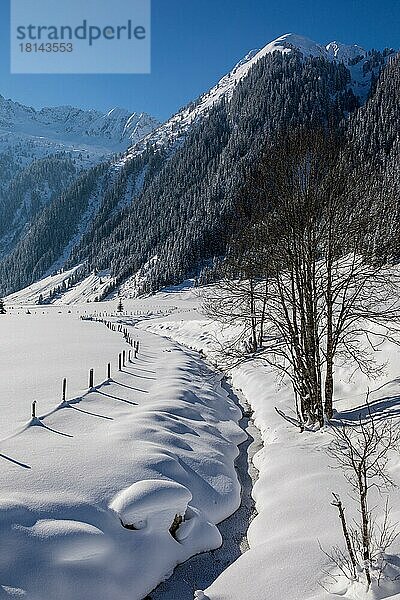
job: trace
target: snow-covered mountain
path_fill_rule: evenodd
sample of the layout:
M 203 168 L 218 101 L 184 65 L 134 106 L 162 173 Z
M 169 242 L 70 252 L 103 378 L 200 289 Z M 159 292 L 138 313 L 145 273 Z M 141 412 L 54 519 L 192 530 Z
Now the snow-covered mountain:
M 213 87 L 161 125 L 131 144 L 124 155 L 85 172 L 76 160 L 67 174 L 74 179 L 60 194 L 53 181 L 58 165 L 45 163 L 39 167 L 43 180 L 52 182 L 52 194 L 44 206 L 41 188 L 32 198 L 30 182 L 35 173 L 18 187 L 6 230 L 14 232 L 11 242 L 6 239 L 0 267 L 0 294 L 9 294 L 57 271 L 82 265 L 74 285 L 87 279 L 92 294 L 104 296 L 131 278 L 137 283 L 137 292 L 147 292 L 192 277 L 224 252 L 224 242 L 237 188 L 241 185 L 244 169 L 250 169 L 263 151 L 266 139 L 281 126 L 326 122 L 326 118 L 350 122 L 372 92 L 372 99 L 379 89 L 380 76 L 394 50 L 367 51 L 356 45 L 345 45 L 335 41 L 324 45 L 294 34 L 286 34 L 269 43 L 263 49 L 251 51 Z M 53 134 L 42 138 L 43 143 L 49 142 L 55 131 L 59 137 L 88 141 L 105 140 L 109 150 L 113 140 L 129 139 L 137 124 L 135 117 L 127 120 L 124 111 L 111 111 L 108 115 L 68 108 L 35 110 L 2 100 L 3 112 L 14 125 L 15 130 L 33 122 Z M 109 276 L 105 289 L 99 290 L 88 277 L 101 272 L 101 286 Z M 382 143 L 379 139 L 372 155 L 380 154 Z
M 108 155 L 126 150 L 129 146 L 136 143 L 156 128 L 160 124 L 156 119 L 145 113 L 131 113 L 127 110 L 120 108 L 115 108 L 104 114 L 95 110 L 85 110 L 69 106 L 51 107 L 36 110 L 0 96 L 0 152 L 13 147 L 20 143 L 26 143 L 31 147 L 36 157 L 41 157 L 52 152 L 67 151 L 78 151 L 91 152 L 98 155 Z
M 373 76 L 377 74 L 380 64 L 374 64 L 373 55 L 357 45 L 348 45 L 333 41 L 324 46 L 306 37 L 292 33 L 288 33 L 277 38 L 259 50 L 252 50 L 226 75 L 212 88 L 197 99 L 185 107 L 131 148 L 122 162 L 138 154 L 149 144 L 159 147 L 172 145 L 182 140 L 193 124 L 202 119 L 210 110 L 214 106 L 223 100 L 230 100 L 237 86 L 249 73 L 253 66 L 266 56 L 275 52 L 286 54 L 297 50 L 305 57 L 321 58 L 336 63 L 343 63 L 350 71 L 350 79 L 349 87 L 359 99 L 360 103 L 364 103 L 369 93 Z M 387 53 L 394 53 L 393 49 Z
M 146 113 L 131 113 L 126 109 L 115 108 L 104 114 L 94 110 L 85 110 L 68 106 L 52 107 L 36 110 L 0 96 L 0 210 L 2 217 L 0 224 L 0 256 L 7 254 L 24 234 L 34 219 L 53 197 L 57 196 L 74 181 L 81 171 L 108 160 L 116 153 L 122 152 L 148 134 L 159 125 L 158 121 Z

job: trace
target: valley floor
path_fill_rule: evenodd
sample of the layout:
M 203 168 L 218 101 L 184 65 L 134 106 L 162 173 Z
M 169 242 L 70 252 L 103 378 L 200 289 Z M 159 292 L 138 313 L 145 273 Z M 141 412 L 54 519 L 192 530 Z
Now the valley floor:
M 231 370 L 230 374 L 233 387 L 241 393 L 254 411 L 254 422 L 261 434 L 263 448 L 254 456 L 254 464 L 260 473 L 253 489 L 257 515 L 250 524 L 247 535 L 250 548 L 222 573 L 198 598 L 203 600 L 330 600 L 341 597 L 357 600 L 383 599 L 400 600 L 400 537 L 394 541 L 389 559 L 390 578 L 382 581 L 366 593 L 363 585 L 352 584 L 338 575 L 322 549 L 329 552 L 334 545 L 343 546 L 340 525 L 335 508 L 331 504 L 333 491 L 339 493 L 347 509 L 348 520 L 359 517 L 350 495 L 350 490 L 342 472 L 332 467 L 332 461 L 325 452 L 332 439 L 328 429 L 300 434 L 298 429 L 278 415 L 276 408 L 290 417 L 295 417 L 291 387 L 282 382 L 278 383 L 273 373 L 263 363 L 254 361 Z M 337 369 L 336 398 L 336 421 L 342 420 L 349 424 L 357 422 L 360 415 L 366 416 L 365 398 L 367 387 L 371 388 L 370 402 L 373 415 L 379 421 L 391 418 L 395 419 L 396 426 L 400 428 L 400 381 L 399 377 L 400 347 L 387 343 L 381 348 L 380 361 L 387 361 L 386 369 L 379 380 L 372 381 L 344 366 Z M 216 352 L 224 338 L 230 336 L 230 330 L 221 330 L 220 326 L 192 311 L 184 315 L 175 314 L 172 318 L 144 323 L 139 327 L 178 341 L 205 354 L 213 363 L 218 360 Z M 392 508 L 391 519 L 397 525 L 400 521 L 400 458 L 397 452 L 390 455 L 389 474 L 396 485 L 388 494 L 372 494 L 372 505 L 383 506 L 387 497 Z
M 45 315 L 32 310 L 31 316 L 8 314 L 2 324 L 5 328 L 11 323 L 16 339 L 21 329 L 25 330 L 26 373 L 26 380 L 18 364 L 8 364 L 21 379 L 14 383 L 13 394 L 2 395 L 5 434 L 0 441 L 0 537 L 1 541 L 0 566 L 1 597 L 24 597 L 40 600 L 141 599 L 172 572 L 175 566 L 194 554 L 221 546 L 221 536 L 215 524 L 227 518 L 240 505 L 240 488 L 234 467 L 239 445 L 248 437 L 238 424 L 242 413 L 222 384 L 221 377 L 206 367 L 196 353 L 149 333 L 137 331 L 133 333 L 140 344 L 138 356 L 118 371 L 116 345 L 128 355 L 130 347 L 118 332 L 111 332 L 104 324 L 79 321 L 78 315 L 49 310 Z M 61 344 L 74 347 L 75 371 L 81 364 L 82 382 L 86 379 L 86 346 L 72 343 L 87 335 L 87 328 L 93 328 L 93 343 L 98 345 L 104 368 L 96 370 L 95 387 L 67 396 L 66 402 L 60 403 L 58 385 L 50 389 L 51 378 L 44 377 L 42 395 L 36 419 L 27 419 L 31 401 L 37 397 L 27 388 L 34 364 L 39 372 L 51 373 L 60 340 L 58 325 L 60 318 L 65 326 Z M 45 330 L 46 347 L 41 347 L 41 335 L 34 335 L 38 321 Z M 107 362 L 112 362 L 111 380 L 105 378 Z M 169 531 L 178 515 L 185 520 Z M 133 332 L 127 317 L 124 327 Z M 88 356 L 94 366 L 96 356 Z
M 332 438 L 327 430 L 301 433 L 277 414 L 275 407 L 292 415 L 292 392 L 260 363 L 248 363 L 228 373 L 234 393 L 209 364 L 216 362 L 215 340 L 230 334 L 199 314 L 197 296 L 188 290 L 160 293 L 156 298 L 124 302 L 126 316 L 117 319 L 140 344 L 139 358 L 118 371 L 116 353 L 129 349 L 118 332 L 109 331 L 104 324 L 78 320 L 89 306 L 53 307 L 32 311 L 28 318 L 19 308 L 11 309 L 0 326 L 22 339 L 25 330 L 23 363 L 49 367 L 40 389 L 39 421 L 29 422 L 26 416 L 33 395 L 26 383 L 35 371 L 31 366 L 25 381 L 19 365 L 8 362 L 9 382 L 15 377 L 12 400 L 2 392 L 0 407 L 6 417 L 0 447 L 0 537 L 3 550 L 0 554 L 0 597 L 25 597 L 35 600 L 141 600 L 147 595 L 154 600 L 189 600 L 197 587 L 196 598 L 214 600 L 267 600 L 400 599 L 400 539 L 393 544 L 391 562 L 393 577 L 366 594 L 359 586 L 326 579 L 333 568 L 319 546 L 327 550 L 342 542 L 336 511 L 331 505 L 331 491 L 341 493 L 350 517 L 356 515 L 343 474 L 333 468 L 325 450 Z M 365 391 L 370 384 L 372 409 L 378 420 L 400 415 L 399 349 L 388 344 L 381 351 L 382 360 L 389 361 L 384 377 L 372 383 L 358 375 L 349 381 L 349 372 L 344 368 L 338 372 L 336 393 L 338 417 L 353 423 L 365 406 Z M 62 346 L 74 348 L 73 375 L 67 403 L 62 405 L 50 374 L 56 364 L 60 319 L 64 330 Z M 95 389 L 79 391 L 78 371 L 81 366 L 83 388 L 88 365 L 95 367 Z M 400 521 L 400 493 L 398 487 L 389 491 L 393 521 Z M 77 336 L 93 335 L 98 354 L 88 356 L 86 345 L 74 345 Z M 390 456 L 390 476 L 400 484 L 400 456 Z M 256 429 L 243 418 L 235 396 L 251 408 Z M 47 343 L 38 353 L 40 334 L 31 337 L 39 321 L 46 327 Z M 115 302 L 92 305 L 100 313 L 114 309 Z M 111 381 L 104 380 L 106 362 L 113 362 Z M 184 521 L 169 531 L 176 515 L 184 515 Z M 244 499 L 241 509 L 231 516 L 241 503 L 236 465 Z M 9 340 L 0 342 L 4 359 L 11 336 Z M 197 351 L 207 356 L 204 363 Z M 205 554 L 186 560 L 204 550 Z

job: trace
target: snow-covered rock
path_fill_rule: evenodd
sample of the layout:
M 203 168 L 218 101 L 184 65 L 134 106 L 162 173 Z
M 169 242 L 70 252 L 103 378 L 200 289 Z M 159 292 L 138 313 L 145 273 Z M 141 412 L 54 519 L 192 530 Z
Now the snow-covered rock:
M 124 525 L 129 525 L 136 529 L 141 529 L 145 528 L 168 532 L 176 516 L 184 517 L 189 502 L 192 498 L 191 492 L 184 486 L 173 481 L 161 480 L 144 480 L 135 483 L 117 494 L 110 504 L 110 508 L 118 515 Z
M 349 61 L 354 60 L 358 58 L 362 58 L 366 56 L 366 52 L 361 46 L 355 45 L 346 45 L 336 41 L 334 41 L 329 43 L 326 47 L 327 52 L 333 56 L 337 60 L 342 61 L 348 64 Z

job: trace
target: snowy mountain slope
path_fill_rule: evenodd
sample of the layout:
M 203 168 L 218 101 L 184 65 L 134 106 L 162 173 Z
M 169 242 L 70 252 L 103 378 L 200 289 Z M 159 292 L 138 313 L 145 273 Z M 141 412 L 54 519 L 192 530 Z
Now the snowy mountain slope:
M 114 290 L 115 281 L 109 270 L 94 272 L 80 280 L 75 281 L 74 276 L 79 275 L 79 270 L 83 268 L 83 263 L 70 269 L 54 271 L 36 282 L 19 291 L 9 295 L 5 299 L 6 305 L 15 307 L 36 305 L 42 302 L 57 305 L 71 305 L 86 302 L 97 302 L 99 298 L 113 299 L 117 298 L 128 299 L 139 296 L 142 284 L 146 278 L 146 274 L 157 261 L 156 255 L 134 275 L 127 280 L 119 287 L 118 292 L 114 291 L 109 294 L 109 290 Z M 185 283 L 190 289 L 193 285 L 193 281 Z
M 95 110 L 85 110 L 68 106 L 50 107 L 36 110 L 0 96 L 0 151 L 16 145 L 21 142 L 25 142 L 36 149 L 37 155 L 44 155 L 62 150 L 70 150 L 76 152 L 94 152 L 99 155 L 107 155 L 125 150 L 128 146 L 137 142 L 159 125 L 156 119 L 145 113 L 133 113 L 121 108 L 115 108 L 104 114 Z
M 87 111 L 66 106 L 37 110 L 6 99 L 0 96 L 0 211 L 4 219 L 0 223 L 0 256 L 6 256 L 26 233 L 34 220 L 52 199 L 70 186 L 83 170 L 110 159 L 117 152 L 121 152 L 154 129 L 159 123 L 148 114 L 132 113 L 124 109 L 116 108 L 105 114 L 92 110 Z
M 19 170 L 15 163 L 15 173 L 8 182 L 5 174 L 0 181 L 0 212 L 2 216 L 0 223 L 0 256 L 6 256 L 25 234 L 35 216 L 39 214 L 53 197 L 59 196 L 66 188 L 73 184 L 80 171 L 85 168 L 85 161 L 74 160 L 65 153 L 54 155 L 35 160 Z
M 66 271 L 53 274 L 43 278 L 37 282 L 18 292 L 7 297 L 6 301 L 9 306 L 28 305 L 37 304 L 40 297 L 46 299 L 52 290 L 67 283 L 70 278 L 77 272 L 81 265 L 78 266 Z
M 226 75 L 213 88 L 185 107 L 131 148 L 123 160 L 124 161 L 138 154 L 149 144 L 158 147 L 169 146 L 183 139 L 193 124 L 204 118 L 210 109 L 224 99 L 229 101 L 238 83 L 247 76 L 254 65 L 267 55 L 276 52 L 287 54 L 293 51 L 298 51 L 305 57 L 322 58 L 334 62 L 342 62 L 349 68 L 351 75 L 350 87 L 363 103 L 366 98 L 370 88 L 373 68 L 363 68 L 368 59 L 367 52 L 358 45 L 348 45 L 333 41 L 324 46 L 305 37 L 292 33 L 288 33 L 267 44 L 264 48 L 250 52 Z M 357 65 L 350 64 L 359 59 Z
M 65 218 L 71 219 L 62 201 L 66 194 L 74 199 L 79 190 L 56 197 L 49 210 L 45 206 L 37 220 L 31 224 L 24 238 L 0 264 L 0 293 L 6 295 L 24 287 L 54 268 L 69 268 L 83 263 L 87 266 L 82 278 L 88 277 L 95 271 L 109 270 L 116 286 L 136 274 L 143 293 L 193 277 L 210 260 L 223 254 L 226 223 L 240 181 L 243 166 L 250 167 L 260 157 L 267 136 L 288 123 L 306 124 L 312 118 L 321 121 L 334 115 L 338 122 L 352 114 L 368 95 L 375 75 L 385 64 L 391 52 L 365 52 L 358 46 L 347 46 L 334 41 L 325 46 L 294 34 L 287 34 L 266 45 L 262 50 L 251 52 L 213 88 L 132 146 L 123 157 L 105 164 L 101 199 L 91 221 L 80 228 L 78 221 L 84 215 L 84 211 L 71 223 L 67 240 Z M 67 107 L 50 111 L 52 120 L 63 121 L 69 113 Z M 24 107 L 16 106 L 15 121 L 26 119 Z M 86 178 L 93 196 L 95 176 Z M 158 261 L 147 268 L 148 260 L 157 255 Z M 119 120 L 118 111 L 107 118 Z M 57 242 L 63 238 L 63 247 Z M 68 256 L 63 252 L 68 247 Z
M 79 265 L 71 269 L 55 273 L 41 279 L 37 282 L 20 291 L 10 295 L 6 299 L 7 305 L 15 307 L 30 305 L 37 305 L 40 301 L 47 303 L 53 293 L 55 297 L 51 299 L 52 304 L 61 305 L 67 305 L 85 302 L 93 302 L 106 291 L 113 281 L 109 271 L 104 271 L 97 274 L 93 273 L 77 283 L 74 283 L 74 277 L 83 265 Z
M 93 273 L 83 278 L 79 278 L 79 271 L 84 265 L 78 265 L 70 270 L 59 271 L 45 277 L 25 288 L 4 298 L 7 309 L 19 309 L 23 307 L 34 307 L 42 300 L 44 306 L 48 304 L 61 307 L 96 302 L 96 306 L 105 306 L 110 307 L 110 301 L 117 303 L 121 298 L 124 302 L 136 297 L 138 303 L 154 305 L 153 296 L 149 296 L 137 298 L 140 289 L 140 278 L 144 276 L 143 272 L 137 274 L 123 283 L 118 290 L 108 294 L 108 290 L 113 286 L 114 280 L 109 270 Z M 173 286 L 165 289 L 158 293 L 157 297 L 160 302 L 160 309 L 164 301 L 168 306 L 175 294 L 176 300 L 188 304 L 189 299 L 196 305 L 198 295 L 193 280 L 188 280 L 177 286 Z M 97 304 L 98 299 L 106 297 L 107 306 L 101 302 Z M 148 267 L 158 258 L 154 257 L 149 262 Z M 54 294 L 54 298 L 48 303 L 48 299 Z
M 359 57 L 366 57 L 366 51 L 361 47 L 357 45 L 346 45 L 336 41 L 332 41 L 326 46 L 325 50 L 337 60 L 343 60 L 347 65 L 351 61 L 355 60 Z

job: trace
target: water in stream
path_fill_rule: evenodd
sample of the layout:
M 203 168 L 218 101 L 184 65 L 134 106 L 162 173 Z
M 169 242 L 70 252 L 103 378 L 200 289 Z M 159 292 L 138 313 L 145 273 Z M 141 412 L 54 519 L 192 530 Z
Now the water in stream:
M 247 432 L 248 439 L 240 445 L 240 453 L 235 462 L 238 478 L 241 484 L 241 505 L 237 511 L 218 525 L 223 539 L 223 545 L 218 549 L 195 556 L 177 567 L 171 577 L 156 588 L 145 600 L 193 600 L 194 591 L 199 589 L 204 590 L 231 564 L 248 549 L 247 531 L 251 522 L 255 515 L 255 504 L 251 494 L 253 486 L 259 475 L 252 462 L 253 456 L 262 446 L 259 432 L 248 416 L 243 416 L 240 422 L 241 427 Z M 239 401 L 227 384 L 226 388 L 230 393 L 231 397 L 237 402 Z M 242 407 L 245 402 L 241 402 Z

